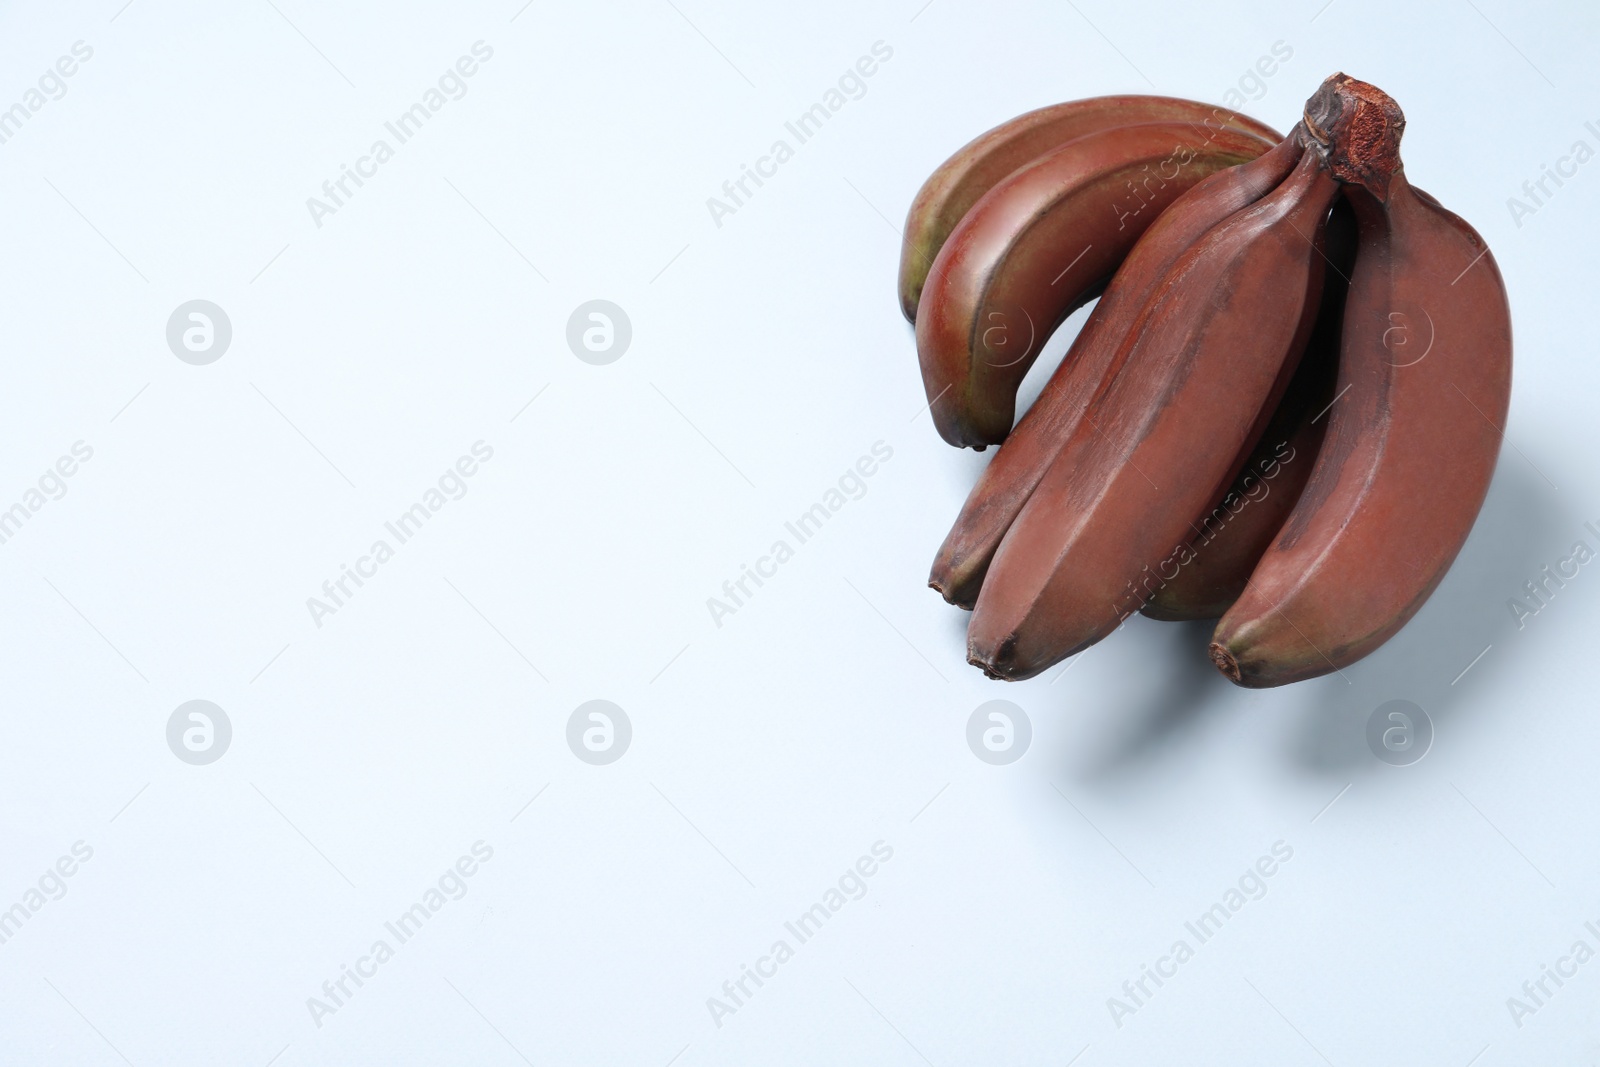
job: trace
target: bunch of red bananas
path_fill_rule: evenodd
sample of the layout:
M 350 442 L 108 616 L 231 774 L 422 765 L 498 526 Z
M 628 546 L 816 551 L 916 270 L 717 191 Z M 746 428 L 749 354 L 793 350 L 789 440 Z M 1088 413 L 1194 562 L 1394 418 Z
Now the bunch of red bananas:
M 980 449 L 1004 442 L 976 485 L 934 562 L 929 583 L 950 602 L 971 610 L 967 659 L 996 679 L 1027 679 L 1107 636 L 1134 611 L 1165 620 L 1218 619 L 1209 656 L 1231 680 L 1249 687 L 1269 687 L 1336 671 L 1377 649 L 1418 611 L 1457 555 L 1482 505 L 1500 448 L 1511 380 L 1511 328 L 1504 283 L 1482 237 L 1408 180 L 1397 152 L 1405 118 L 1393 100 L 1374 86 L 1337 74 L 1318 88 L 1289 136 L 1200 103 L 1158 97 L 1109 97 L 1063 104 L 1019 117 L 968 144 L 929 177 L 909 212 L 900 277 L 901 306 L 912 320 L 932 418 L 946 442 Z M 1035 403 L 1012 428 L 1018 385 L 1053 329 L 1095 295 L 1101 299 Z

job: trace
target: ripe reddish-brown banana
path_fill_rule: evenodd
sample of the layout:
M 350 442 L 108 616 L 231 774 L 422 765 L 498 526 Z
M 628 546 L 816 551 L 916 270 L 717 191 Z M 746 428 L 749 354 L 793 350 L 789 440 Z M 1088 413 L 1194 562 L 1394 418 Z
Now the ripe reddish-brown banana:
M 1208 130 L 1184 123 L 1153 123 L 1103 131 L 1073 140 L 1007 176 L 982 197 L 952 230 L 932 266 L 917 309 L 916 338 L 924 385 L 936 429 L 949 444 L 981 448 L 1003 441 L 1013 428 L 1017 388 L 1053 330 L 1074 310 L 1098 294 L 1138 238 L 1176 198 L 1208 175 L 1258 157 L 1272 146 L 1269 141 L 1231 128 Z
M 1179 259 L 1164 278 L 1118 372 L 1104 383 L 1071 439 L 1023 508 L 995 554 L 968 627 L 968 659 L 994 678 L 1027 679 L 1104 637 L 1149 598 L 1140 576 L 1190 536 L 1190 521 L 1223 496 L 1281 397 L 1310 333 L 1323 283 L 1322 225 L 1338 188 L 1321 148 L 1309 147 L 1288 179 L 1266 196 L 1217 225 Z
M 1230 679 L 1249 688 L 1275 686 L 1341 669 L 1375 649 L 1413 616 L 1442 578 L 1468 535 L 1487 491 L 1499 451 L 1509 402 L 1511 371 L 1511 324 L 1504 284 L 1484 241 L 1469 225 L 1408 183 L 1397 154 L 1404 118 L 1391 98 L 1367 84 L 1335 74 L 1307 104 L 1306 122 L 1330 148 L 1331 163 L 1359 217 L 1359 244 L 1343 328 L 1337 400 L 1329 412 L 1329 427 L 1309 483 L 1278 538 L 1256 566 L 1245 592 L 1218 624 L 1209 654 Z
M 1123 95 L 1076 100 L 1027 112 L 982 134 L 956 152 L 930 175 L 913 201 L 904 228 L 898 289 L 902 310 L 908 321 L 915 322 L 917 305 L 931 265 L 952 229 L 980 198 L 1009 174 L 1071 140 L 1115 127 L 1154 122 L 1182 122 L 1208 130 L 1232 127 L 1276 143 L 1280 136 L 1262 123 L 1217 106 L 1183 99 L 1157 96 Z
M 1356 244 L 1356 225 L 1353 211 L 1342 197 L 1336 200 L 1326 227 L 1327 268 L 1317 317 L 1301 363 L 1283 398 L 1232 487 L 1216 507 L 1193 522 L 1194 539 L 1156 567 L 1156 592 L 1140 611 L 1148 617 L 1165 621 L 1219 619 L 1243 592 L 1257 562 L 1277 536 L 1310 477 L 1327 424 L 1326 412 L 1334 396 L 1342 319 Z
M 1189 191 L 1163 213 L 1133 248 L 1045 388 L 983 472 L 938 553 L 930 574 L 930 584 L 952 604 L 973 608 L 990 562 L 1004 535 L 1081 420 L 1083 412 L 1103 381 L 1116 370 L 1152 295 L 1175 262 L 1211 228 L 1273 190 L 1289 173 L 1303 152 L 1303 130 L 1298 127 L 1277 147 L 1255 161 L 1214 174 Z

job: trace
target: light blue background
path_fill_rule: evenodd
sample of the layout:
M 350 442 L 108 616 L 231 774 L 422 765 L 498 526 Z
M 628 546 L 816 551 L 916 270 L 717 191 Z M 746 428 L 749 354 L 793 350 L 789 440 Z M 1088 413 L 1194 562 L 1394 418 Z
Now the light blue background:
M 0 396 L 0 507 L 10 506 L 78 439 L 95 455 L 0 551 L 0 909 L 81 839 L 94 855 L 0 951 L 0 1062 L 8 1064 L 975 1064 L 1576 1064 L 1600 1056 L 1600 962 L 1588 965 L 1518 1029 L 1505 1004 L 1600 919 L 1594 655 L 1600 572 L 1588 567 L 1519 631 L 1506 602 L 1599 522 L 1592 303 L 1600 163 L 1590 163 L 1518 227 L 1506 202 L 1599 124 L 1596 12 L 1576 3 L 1039 4 L 945 0 L 768 7 L 712 2 L 360 4 L 111 0 L 10 6 L 0 15 L 0 108 L 82 39 L 95 54 L 0 151 L 6 373 Z M 1218 100 L 1281 40 L 1293 52 L 1246 107 L 1281 129 L 1335 69 L 1378 83 L 1406 108 L 1408 173 L 1486 235 L 1510 287 L 1518 351 L 1507 447 L 1477 530 L 1432 602 L 1386 649 L 1345 673 L 1270 693 L 1235 690 L 1204 661 L 1205 628 L 1136 621 L 1056 675 L 1003 687 L 964 664 L 964 616 L 924 587 L 928 562 L 986 457 L 952 451 L 933 434 L 893 285 L 903 214 L 926 173 L 971 136 L 1026 109 L 1080 96 L 1151 91 Z M 494 456 L 344 607 L 315 626 L 305 602 L 481 439 Z M 305 205 L 479 39 L 494 57 L 320 229 Z M 320 1029 L 305 1006 L 479 839 L 494 857 Z M 1142 1009 L 1115 1026 L 1108 1002 L 1281 839 L 1294 856 Z M 734 1015 L 715 1025 L 706 1004 L 881 839 L 894 857 Z M 705 606 L 879 440 L 894 451 L 848 505 L 718 628 Z M 894 51 L 852 100 L 719 228 L 705 205 L 880 40 Z M 1364 746 L 1367 715 L 1397 697 L 1426 708 L 1437 739 L 1417 766 L 1384 766 Z M 980 763 L 964 740 L 973 708 L 1001 696 L 1026 709 L 1033 747 L 1008 767 Z M 193 698 L 227 709 L 233 747 L 209 767 L 183 764 L 165 746 L 167 716 Z M 227 309 L 234 340 L 221 360 L 191 367 L 166 349 L 167 316 L 196 297 Z M 632 347 L 608 367 L 581 363 L 563 340 L 574 307 L 610 299 L 631 317 Z M 633 747 L 609 767 L 584 764 L 565 745 L 568 715 L 593 698 L 627 710 Z

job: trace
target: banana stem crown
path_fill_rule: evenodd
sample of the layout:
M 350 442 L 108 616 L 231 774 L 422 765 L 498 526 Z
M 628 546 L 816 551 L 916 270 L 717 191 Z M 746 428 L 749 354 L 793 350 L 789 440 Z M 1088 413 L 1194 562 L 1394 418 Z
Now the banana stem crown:
M 1386 200 L 1392 175 L 1402 167 L 1398 149 L 1405 125 L 1404 114 L 1392 97 L 1370 84 L 1338 72 L 1326 79 L 1305 105 L 1304 126 L 1325 153 L 1331 173 L 1343 183 L 1362 186 L 1380 201 Z

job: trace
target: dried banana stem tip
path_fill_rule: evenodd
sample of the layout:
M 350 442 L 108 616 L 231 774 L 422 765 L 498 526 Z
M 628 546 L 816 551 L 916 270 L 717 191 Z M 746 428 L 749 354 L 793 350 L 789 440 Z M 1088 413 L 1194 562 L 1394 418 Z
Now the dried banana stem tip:
M 1389 181 L 1400 168 L 1399 146 L 1406 119 L 1395 100 L 1373 85 L 1337 72 L 1326 80 L 1306 102 L 1303 122 L 1311 136 L 1325 149 L 1331 174 L 1345 184 L 1361 185 L 1381 201 L 1386 200 Z
M 1212 642 L 1209 647 L 1209 655 L 1213 663 L 1223 674 L 1236 683 L 1241 682 L 1242 674 L 1240 667 L 1235 657 L 1220 643 Z

